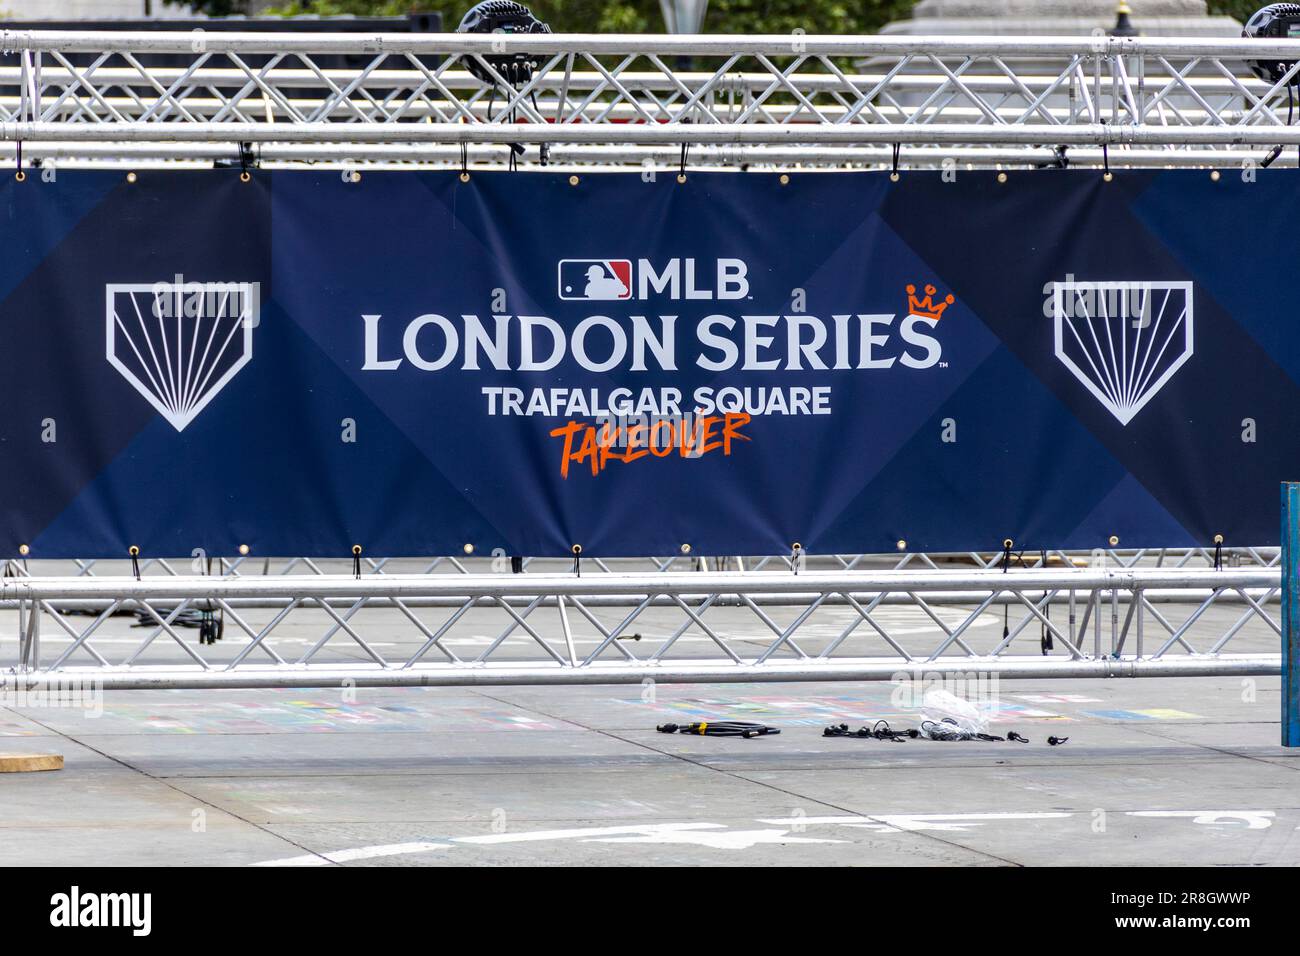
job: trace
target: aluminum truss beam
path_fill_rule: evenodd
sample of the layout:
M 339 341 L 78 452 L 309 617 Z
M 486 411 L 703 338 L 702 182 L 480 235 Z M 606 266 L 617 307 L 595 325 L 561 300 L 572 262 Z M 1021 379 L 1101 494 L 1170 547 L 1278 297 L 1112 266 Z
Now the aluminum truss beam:
M 1277 146 L 1300 146 L 1300 129 L 1288 121 L 1287 85 L 1300 66 L 1272 85 L 1252 77 L 1245 60 L 1300 61 L 1300 41 L 1073 38 L 558 35 L 543 36 L 185 33 L 7 31 L 0 39 L 0 141 L 24 143 L 25 155 L 43 162 L 109 163 L 111 154 L 129 163 L 208 162 L 253 143 L 265 163 L 455 165 L 462 145 L 474 147 L 473 163 L 501 165 L 507 143 L 554 146 L 553 163 L 610 167 L 664 162 L 684 144 L 697 147 L 691 163 L 724 168 L 880 166 L 900 144 L 910 169 L 953 162 L 1004 167 L 1099 163 L 1105 146 L 1112 166 L 1232 166 L 1263 163 Z M 536 70 L 521 87 L 499 82 L 494 89 L 473 78 L 469 65 L 492 72 L 491 57 L 518 52 L 536 56 Z M 357 66 L 339 69 L 337 55 L 348 54 Z M 523 165 L 541 162 L 541 150 L 530 150 Z M 690 70 L 671 66 L 689 57 Z
M 9 677 L 30 687 L 78 681 L 114 688 L 388 685 L 542 684 L 639 682 L 877 680 L 961 673 L 1027 677 L 1270 675 L 1280 673 L 1280 628 L 1275 615 L 1281 572 L 1270 568 L 1199 570 L 1145 568 L 1128 570 L 924 570 L 791 573 L 495 574 L 388 576 L 89 578 L 14 578 L 0 585 L 0 606 L 17 608 L 19 638 Z M 226 629 L 245 639 L 213 650 L 178 634 L 180 614 L 222 613 Z M 114 660 L 99 646 L 115 613 L 139 613 L 147 633 L 103 640 L 129 647 Z M 475 656 L 462 656 L 466 640 L 448 638 L 454 629 L 483 630 L 485 614 L 497 635 L 474 634 Z M 292 615 L 307 622 L 289 645 L 272 636 Z M 1255 650 L 1224 652 L 1250 626 Z M 72 605 L 91 609 L 86 620 L 68 614 Z

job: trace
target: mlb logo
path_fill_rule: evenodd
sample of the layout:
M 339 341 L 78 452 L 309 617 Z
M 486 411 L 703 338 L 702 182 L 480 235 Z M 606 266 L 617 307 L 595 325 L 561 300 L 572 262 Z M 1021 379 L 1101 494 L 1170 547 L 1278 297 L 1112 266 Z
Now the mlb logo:
M 632 295 L 632 264 L 630 260 L 565 259 L 558 263 L 558 290 L 560 299 L 572 301 L 605 301 L 630 299 Z

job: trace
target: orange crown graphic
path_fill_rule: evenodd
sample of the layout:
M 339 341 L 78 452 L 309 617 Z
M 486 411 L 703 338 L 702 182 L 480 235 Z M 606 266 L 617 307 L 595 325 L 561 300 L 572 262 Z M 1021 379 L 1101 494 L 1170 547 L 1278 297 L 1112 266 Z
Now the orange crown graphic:
M 937 293 L 936 286 L 927 284 L 924 289 L 925 296 L 922 300 L 916 297 L 916 286 L 908 283 L 906 290 L 908 297 L 909 314 L 937 321 L 941 319 L 947 308 L 955 303 L 954 295 L 948 294 L 941 302 L 935 302 L 934 297 Z

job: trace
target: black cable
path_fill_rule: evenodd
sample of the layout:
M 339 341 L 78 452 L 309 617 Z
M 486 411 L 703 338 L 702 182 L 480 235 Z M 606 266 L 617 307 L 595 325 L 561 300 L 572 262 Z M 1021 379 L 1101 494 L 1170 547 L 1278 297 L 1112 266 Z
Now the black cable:
M 1048 626 L 1050 619 L 1051 604 L 1050 600 L 1045 602 L 1045 609 L 1044 618 L 1040 623 L 1040 653 L 1045 656 L 1054 649 L 1053 635 Z M 1045 570 L 1047 566 L 1047 552 L 1044 548 L 1041 552 L 1041 565 Z
M 1104 178 L 1109 182 L 1112 176 L 1109 164 L 1108 142 L 1104 139 L 1102 143 L 1104 170 Z M 1106 125 L 1106 121 L 1103 117 L 1101 121 L 1102 125 Z
M 1261 168 L 1267 169 L 1279 158 L 1283 151 L 1284 146 L 1280 144 L 1272 148 L 1261 163 Z M 1287 118 L 1287 127 L 1292 126 L 1295 108 L 1295 92 L 1292 86 L 1288 83 L 1287 90 L 1288 111 Z M 1298 146 L 1297 158 L 1300 166 L 1300 146 Z
M 953 741 L 978 740 L 989 742 L 1003 742 L 1007 738 L 980 732 L 968 731 L 961 727 L 952 718 L 945 718 L 939 722 L 928 720 L 921 722 L 921 735 L 933 740 Z
M 691 735 L 751 738 L 757 736 L 781 734 L 780 729 L 759 723 L 739 721 L 702 721 L 693 723 L 683 724 L 667 723 L 656 727 L 657 731 L 663 733 L 679 733 Z
M 915 729 L 893 730 L 885 719 L 880 719 L 875 722 L 870 729 L 864 726 L 855 731 L 851 731 L 848 725 L 843 723 L 826 727 L 823 731 L 823 737 L 849 737 L 866 738 L 898 742 L 919 737 L 921 733 Z
M 1287 126 L 1291 126 L 1291 114 L 1295 108 L 1295 87 L 1291 83 L 1287 83 Z M 1296 146 L 1296 165 L 1300 167 L 1300 146 Z M 1278 152 L 1282 153 L 1282 147 L 1278 146 Z

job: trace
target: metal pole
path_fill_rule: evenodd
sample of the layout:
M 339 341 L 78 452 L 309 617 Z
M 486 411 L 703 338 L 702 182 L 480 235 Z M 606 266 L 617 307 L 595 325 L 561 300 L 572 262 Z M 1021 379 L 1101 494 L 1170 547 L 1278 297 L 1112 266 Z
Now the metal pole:
M 1046 659 L 1035 657 L 966 658 L 908 663 L 895 658 L 770 664 L 735 663 L 724 659 L 662 663 L 598 663 L 574 668 L 557 661 L 478 666 L 443 664 L 404 668 L 352 665 L 256 665 L 233 670 L 168 667 L 65 668 L 24 674 L 27 688 L 56 688 L 60 681 L 93 680 L 107 690 L 302 688 L 337 688 L 350 681 L 355 687 L 441 686 L 535 686 L 639 684 L 649 677 L 660 683 L 720 683 L 929 680 L 936 675 L 997 674 L 999 679 L 1049 679 L 1273 676 L 1279 672 L 1277 657 L 1235 657 L 1230 659 L 1134 660 Z
M 1282 710 L 1281 715 L 1282 745 L 1286 747 L 1300 747 L 1300 482 L 1284 482 L 1281 489 L 1282 519 L 1281 537 L 1282 549 L 1283 601 L 1282 605 L 1283 649 Z

